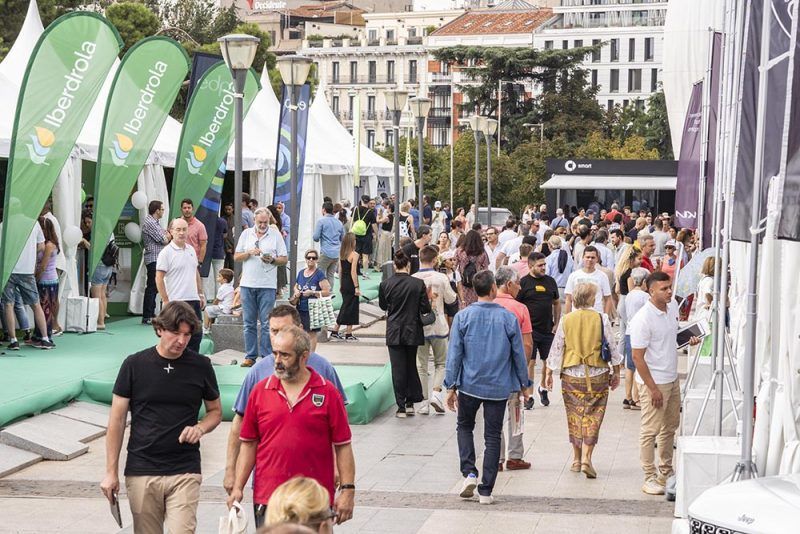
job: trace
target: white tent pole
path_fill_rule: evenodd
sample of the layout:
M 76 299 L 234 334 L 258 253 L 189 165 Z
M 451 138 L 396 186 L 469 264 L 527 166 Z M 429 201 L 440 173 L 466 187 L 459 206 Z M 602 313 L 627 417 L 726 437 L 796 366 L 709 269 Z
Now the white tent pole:
M 741 456 L 736 466 L 733 476 L 734 480 L 749 479 L 757 476 L 756 468 L 752 458 L 753 430 L 754 376 L 756 341 L 758 266 L 760 247 L 760 238 L 763 231 L 761 220 L 762 183 L 764 179 L 764 164 L 766 116 L 769 83 L 768 76 L 771 68 L 770 59 L 770 25 L 772 17 L 771 0 L 763 0 L 760 47 L 759 87 L 758 91 L 753 190 L 750 227 L 750 245 L 746 295 L 746 316 L 743 388 L 743 430 L 741 440 Z
M 709 27 L 707 31 L 708 35 L 708 43 L 707 66 L 705 75 L 703 81 L 703 90 L 701 110 L 702 117 L 701 130 L 701 158 L 698 178 L 699 182 L 698 192 L 697 231 L 696 239 L 699 244 L 699 250 L 703 250 L 703 237 L 705 230 L 704 218 L 705 204 L 705 198 L 708 174 L 707 168 L 708 160 L 708 136 L 710 121 L 710 105 L 714 33 L 713 29 Z

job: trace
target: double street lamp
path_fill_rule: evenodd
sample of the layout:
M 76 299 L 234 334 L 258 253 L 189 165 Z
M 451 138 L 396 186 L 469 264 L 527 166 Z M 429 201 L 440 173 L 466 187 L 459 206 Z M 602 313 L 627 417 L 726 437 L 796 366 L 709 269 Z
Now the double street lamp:
M 218 39 L 224 60 L 232 74 L 234 89 L 234 110 L 235 136 L 234 151 L 235 161 L 234 184 L 234 226 L 232 230 L 234 243 L 236 243 L 242 231 L 242 171 L 243 149 L 242 139 L 243 129 L 243 100 L 247 73 L 253 62 L 260 41 L 257 37 L 245 34 L 229 34 Z M 241 273 L 241 263 L 235 262 L 235 276 L 237 280 Z
M 464 126 L 469 126 L 473 133 L 474 144 L 475 148 L 474 181 L 474 199 L 473 210 L 474 222 L 478 222 L 479 206 L 479 168 L 480 146 L 480 134 L 483 123 L 486 119 L 482 116 L 474 115 L 466 119 L 459 120 L 459 123 Z
M 425 121 L 431 106 L 431 99 L 422 97 L 409 98 L 409 104 L 412 114 L 416 119 L 418 147 L 418 193 L 417 200 L 422 210 L 423 188 L 423 133 L 425 126 Z
M 396 197 L 395 213 L 399 214 L 399 205 L 402 199 L 400 192 L 399 153 L 400 122 L 402 110 L 404 109 L 408 100 L 408 92 L 403 90 L 390 90 L 385 93 L 386 105 L 388 110 L 392 113 L 394 179 L 393 187 Z M 400 227 L 399 222 L 394 227 L 394 245 L 396 251 L 399 248 L 400 238 Z
M 283 83 L 289 90 L 290 97 L 289 108 L 291 115 L 291 149 L 290 172 L 290 225 L 289 234 L 290 238 L 289 275 L 288 281 L 291 287 L 296 279 L 298 262 L 298 239 L 300 214 L 299 209 L 297 166 L 297 152 L 298 120 L 297 115 L 299 95 L 299 91 L 306 82 L 312 65 L 312 60 L 308 57 L 296 55 L 278 57 L 277 64 Z
M 498 130 L 498 121 L 487 117 L 482 117 L 479 126 L 480 130 L 486 142 L 487 158 L 487 209 L 488 225 L 492 226 L 492 174 L 491 161 L 492 157 L 491 150 L 491 146 L 492 138 Z

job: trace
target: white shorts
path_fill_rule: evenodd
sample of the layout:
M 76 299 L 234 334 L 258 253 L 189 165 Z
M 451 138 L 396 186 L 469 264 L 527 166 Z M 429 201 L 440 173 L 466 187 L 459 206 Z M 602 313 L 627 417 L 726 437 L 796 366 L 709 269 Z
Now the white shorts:
M 222 315 L 229 315 L 218 305 L 209 305 L 205 309 L 206 312 L 209 318 L 216 318 Z

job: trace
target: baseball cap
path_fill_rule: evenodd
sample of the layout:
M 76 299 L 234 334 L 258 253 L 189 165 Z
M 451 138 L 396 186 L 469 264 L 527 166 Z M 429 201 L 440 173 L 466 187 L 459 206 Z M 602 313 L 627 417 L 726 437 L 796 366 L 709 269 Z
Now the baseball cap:
M 677 248 L 677 244 L 675 240 L 671 239 L 665 243 L 665 247 L 668 247 Z
M 437 208 L 441 208 L 442 206 L 442 205 L 441 201 L 437 201 L 434 203 L 434 207 Z

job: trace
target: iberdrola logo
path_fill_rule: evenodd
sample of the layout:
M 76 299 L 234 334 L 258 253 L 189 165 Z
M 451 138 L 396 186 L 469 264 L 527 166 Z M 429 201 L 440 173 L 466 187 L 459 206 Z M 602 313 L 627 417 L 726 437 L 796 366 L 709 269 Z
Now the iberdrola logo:
M 188 172 L 195 175 L 199 174 L 201 166 L 202 167 L 207 156 L 207 153 L 205 149 L 196 145 L 192 145 L 192 151 L 189 152 L 189 156 L 186 160 L 188 164 Z
M 40 165 L 48 165 L 46 162 L 46 158 L 51 149 L 51 148 L 55 141 L 55 134 L 50 130 L 43 127 L 35 127 L 35 135 L 30 135 L 32 142 L 27 144 L 30 157 L 33 163 Z
M 116 138 L 112 143 L 114 147 L 109 149 L 111 153 L 112 160 L 115 166 L 122 167 L 128 167 L 125 163 L 134 145 L 133 140 L 126 135 L 117 133 L 115 134 Z

